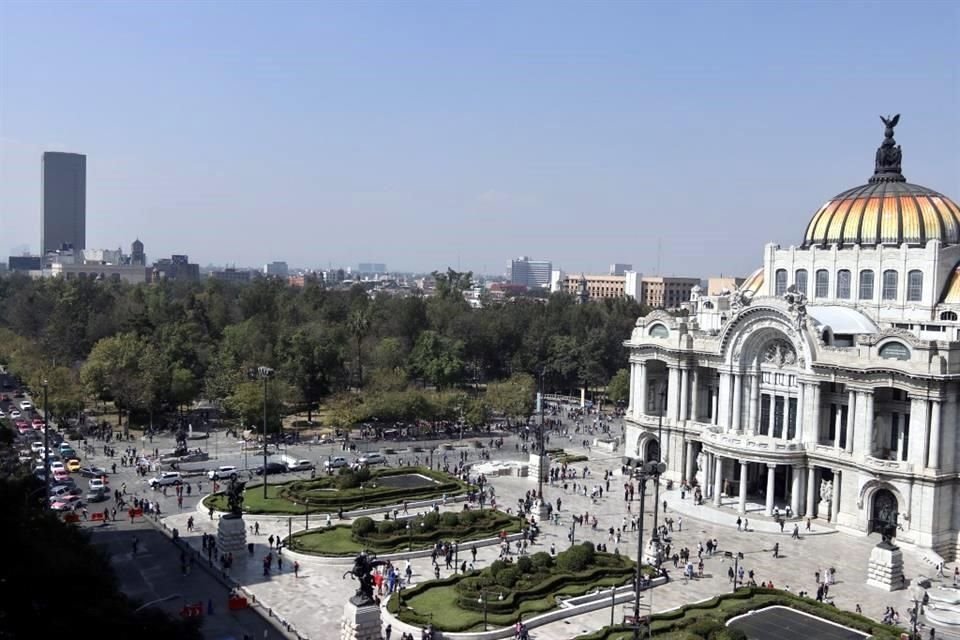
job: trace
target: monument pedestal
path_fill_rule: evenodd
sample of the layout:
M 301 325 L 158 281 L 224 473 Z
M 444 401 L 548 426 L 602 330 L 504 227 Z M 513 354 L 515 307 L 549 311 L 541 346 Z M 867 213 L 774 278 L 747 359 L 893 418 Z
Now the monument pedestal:
M 829 501 L 819 501 L 817 508 L 817 518 L 824 520 L 828 522 L 831 521 L 832 513 L 831 507 L 832 503 Z
M 663 548 L 661 542 L 656 539 L 650 539 L 645 546 L 643 562 L 650 565 L 657 565 L 659 559 L 659 556 L 662 552 Z
M 376 604 L 357 605 L 352 602 L 348 601 L 344 608 L 344 612 L 341 624 L 340 640 L 381 640 L 381 611 Z
M 549 456 L 544 455 L 530 454 L 528 466 L 529 472 L 529 477 L 535 480 L 542 478 L 545 482 L 549 482 Z
M 240 558 L 245 557 L 246 553 L 246 527 L 242 516 L 232 514 L 228 514 L 221 517 L 218 524 L 217 541 L 217 550 L 220 555 L 233 553 L 235 557 Z
M 900 549 L 888 542 L 880 542 L 871 552 L 868 567 L 867 585 L 888 591 L 898 590 L 904 587 L 902 553 Z

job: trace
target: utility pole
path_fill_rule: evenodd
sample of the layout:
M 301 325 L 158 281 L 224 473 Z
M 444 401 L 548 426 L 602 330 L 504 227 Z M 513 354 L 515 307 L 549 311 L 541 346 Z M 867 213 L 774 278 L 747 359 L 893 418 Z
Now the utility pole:
M 640 624 L 641 574 L 643 555 L 643 541 L 645 498 L 646 484 L 648 480 L 653 479 L 655 486 L 659 481 L 660 476 L 665 470 L 665 465 L 661 462 L 645 462 L 642 466 L 639 473 L 640 493 L 639 533 L 638 538 L 638 552 L 635 588 L 634 617 L 634 640 L 639 640 L 641 636 Z
M 268 470 L 267 468 L 268 462 L 267 408 L 267 403 L 268 381 L 275 373 L 274 369 L 264 366 L 260 366 L 250 372 L 251 377 L 259 378 L 263 380 L 263 475 L 263 498 L 267 499 Z
M 658 473 L 654 483 L 655 503 L 654 508 L 653 531 L 651 536 L 651 540 L 657 553 L 656 560 L 656 564 L 659 568 L 661 558 L 659 553 L 660 545 L 660 541 L 658 525 L 658 515 L 660 503 L 659 493 L 660 487 L 660 479 Z M 666 400 L 667 390 L 666 383 L 659 393 L 660 399 L 660 409 L 658 419 L 657 456 L 656 464 L 660 464 L 662 460 L 662 450 L 663 446 L 662 435 L 663 415 L 666 409 Z
M 44 410 L 44 479 L 46 490 L 46 506 L 49 507 L 50 503 L 50 476 L 49 449 L 49 433 L 48 410 L 48 382 L 45 378 L 42 383 L 43 388 Z

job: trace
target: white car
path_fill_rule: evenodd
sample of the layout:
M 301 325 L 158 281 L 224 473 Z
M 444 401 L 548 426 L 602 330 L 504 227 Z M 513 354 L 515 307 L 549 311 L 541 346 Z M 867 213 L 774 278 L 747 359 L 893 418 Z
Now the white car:
M 22 415 L 20 411 L 16 409 L 12 409 L 10 413 L 10 417 L 13 419 L 17 419 L 21 417 Z
M 31 451 L 35 453 L 42 453 L 44 450 L 44 445 L 41 441 L 36 441 L 31 444 Z
M 89 481 L 88 486 L 91 491 L 98 490 L 106 490 L 107 486 L 103 479 L 99 478 L 94 478 Z
M 288 464 L 287 468 L 289 472 L 308 471 L 314 469 L 315 466 L 314 463 L 309 460 L 298 460 L 292 464 Z
M 0 419 L 4 418 L 6 417 L 6 413 L 1 409 L 0 410 Z
M 149 480 L 149 485 L 152 487 L 178 485 L 182 483 L 182 478 L 180 472 L 162 472 L 157 476 Z
M 377 452 L 370 452 L 359 458 L 356 462 L 360 465 L 369 466 L 379 464 L 386 464 L 387 460 L 385 456 Z
M 19 405 L 21 410 L 23 411 L 27 411 L 32 409 L 33 407 L 32 403 L 28 400 L 24 400 L 19 403 Z
M 64 463 L 60 461 L 54 461 L 50 463 L 50 468 L 52 472 L 59 470 L 65 472 L 66 470 Z
M 214 480 L 231 479 L 237 477 L 237 467 L 228 465 L 226 466 L 221 466 L 214 470 L 210 470 L 207 475 L 210 480 Z
M 324 462 L 324 467 L 327 469 L 332 469 L 336 468 L 345 467 L 349 464 L 346 458 L 341 456 L 337 456 L 329 459 Z

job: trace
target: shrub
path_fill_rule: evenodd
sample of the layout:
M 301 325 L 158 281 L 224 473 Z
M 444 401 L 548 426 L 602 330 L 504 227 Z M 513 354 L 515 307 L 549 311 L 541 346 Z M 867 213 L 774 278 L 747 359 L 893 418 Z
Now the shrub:
M 725 630 L 724 626 L 716 620 L 708 617 L 704 617 L 687 626 L 686 632 L 698 635 L 704 638 L 711 638 L 716 633 Z
M 747 635 L 742 630 L 735 628 L 727 627 L 713 636 L 711 640 L 748 640 Z
M 371 476 L 370 470 L 366 467 L 359 469 L 353 469 L 346 467 L 342 467 L 336 480 L 337 487 L 342 490 L 349 489 L 358 488 L 360 484 L 369 480 Z
M 507 588 L 512 588 L 520 578 L 521 572 L 518 566 L 512 566 L 502 570 L 497 574 L 496 579 L 497 584 L 501 585 Z
M 474 523 L 483 517 L 484 517 L 482 512 L 475 510 L 460 511 L 458 515 L 461 523 L 465 525 L 469 525 Z
M 496 578 L 497 574 L 506 568 L 506 563 L 501 560 L 495 560 L 491 565 L 489 569 L 490 575 Z
M 440 515 L 440 520 L 443 526 L 450 528 L 458 526 L 460 520 L 456 512 L 445 512 Z
M 534 567 L 539 571 L 547 571 L 553 564 L 553 558 L 548 552 L 537 552 L 530 557 Z
M 532 559 L 528 556 L 522 556 L 517 559 L 516 566 L 521 573 L 527 573 L 531 572 L 533 565 Z
M 557 555 L 556 562 L 557 567 L 564 571 L 571 572 L 577 572 L 582 571 L 588 567 L 593 563 L 595 552 L 592 543 L 586 542 L 575 546 Z
M 422 527 L 420 528 L 424 531 L 432 531 L 436 529 L 440 521 L 440 513 L 432 511 L 424 516 L 421 521 Z
M 397 529 L 397 525 L 396 521 L 392 520 L 385 520 L 377 523 L 377 530 L 379 534 L 383 534 L 385 535 L 394 533 Z
M 359 537 L 366 537 L 376 529 L 376 525 L 372 518 L 364 516 L 358 518 L 352 523 L 351 530 L 353 535 Z

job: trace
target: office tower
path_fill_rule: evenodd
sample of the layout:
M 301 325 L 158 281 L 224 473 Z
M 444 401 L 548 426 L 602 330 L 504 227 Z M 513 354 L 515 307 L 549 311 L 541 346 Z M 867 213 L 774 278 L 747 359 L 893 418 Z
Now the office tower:
M 54 152 L 44 152 L 42 159 L 43 212 L 41 246 L 42 254 L 60 249 L 67 245 L 78 251 L 85 249 L 86 156 L 81 154 Z

